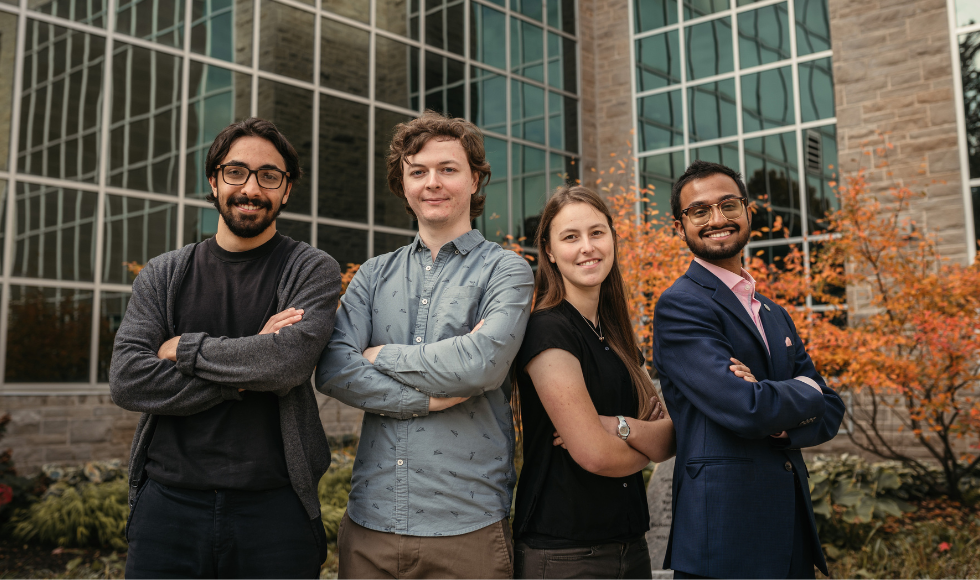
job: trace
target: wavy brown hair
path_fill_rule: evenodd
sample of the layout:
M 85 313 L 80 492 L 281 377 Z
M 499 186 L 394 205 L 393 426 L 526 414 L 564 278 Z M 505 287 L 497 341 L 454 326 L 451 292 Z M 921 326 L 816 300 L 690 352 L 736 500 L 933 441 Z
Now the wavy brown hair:
M 588 204 L 605 216 L 612 235 L 614 255 L 612 268 L 601 284 L 598 314 L 606 342 L 627 367 L 638 401 L 638 418 L 647 418 L 652 408 L 651 397 L 658 397 L 655 387 L 646 369 L 632 325 L 629 299 L 618 263 L 618 239 L 611 215 L 604 201 L 593 191 L 585 187 L 565 185 L 557 188 L 544 207 L 538 228 L 535 244 L 541 258 L 547 255 L 551 226 L 555 217 L 563 208 L 576 203 Z M 556 264 L 540 258 L 536 275 L 533 312 L 558 306 L 565 298 L 564 280 Z M 512 406 L 516 423 L 520 424 L 520 399 L 516 379 L 519 369 L 515 369 L 512 379 Z

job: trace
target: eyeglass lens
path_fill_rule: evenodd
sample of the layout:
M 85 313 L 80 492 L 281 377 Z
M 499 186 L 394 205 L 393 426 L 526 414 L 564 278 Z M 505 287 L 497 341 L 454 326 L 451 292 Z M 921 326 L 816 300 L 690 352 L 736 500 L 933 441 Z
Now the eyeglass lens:
M 741 201 L 736 198 L 731 200 L 726 200 L 717 204 L 694 207 L 688 210 L 688 216 L 692 224 L 698 226 L 706 224 L 710 220 L 712 208 L 717 205 L 725 218 L 731 220 L 737 219 L 742 213 L 743 205 Z
M 222 167 L 222 175 L 225 182 L 230 185 L 244 185 L 252 173 L 255 173 L 258 184 L 262 187 L 268 189 L 276 189 L 280 187 L 284 177 L 282 173 L 273 169 L 261 169 L 252 171 L 245 167 L 230 165 Z

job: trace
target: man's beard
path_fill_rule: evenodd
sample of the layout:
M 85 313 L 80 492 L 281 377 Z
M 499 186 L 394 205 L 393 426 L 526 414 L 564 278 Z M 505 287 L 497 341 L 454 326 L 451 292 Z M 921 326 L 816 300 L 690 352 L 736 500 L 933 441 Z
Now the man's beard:
M 706 261 L 723 260 L 729 259 L 734 257 L 741 253 L 749 239 L 746 228 L 746 235 L 742 236 L 743 232 L 743 228 L 737 224 L 731 224 L 736 230 L 733 235 L 733 245 L 716 248 L 710 248 L 705 244 L 701 235 L 703 233 L 709 233 L 716 230 L 710 230 L 707 232 L 698 231 L 696 235 L 687 235 L 685 240 L 689 248 L 694 255 Z
M 250 199 L 246 194 L 229 196 L 223 203 L 219 199 L 218 210 L 228 228 L 235 236 L 246 239 L 256 237 L 267 229 L 276 219 L 283 208 L 282 204 L 273 214 L 271 211 L 253 215 L 236 214 L 233 210 L 233 206 L 250 204 L 263 209 L 271 210 L 273 206 L 270 200 L 263 198 Z

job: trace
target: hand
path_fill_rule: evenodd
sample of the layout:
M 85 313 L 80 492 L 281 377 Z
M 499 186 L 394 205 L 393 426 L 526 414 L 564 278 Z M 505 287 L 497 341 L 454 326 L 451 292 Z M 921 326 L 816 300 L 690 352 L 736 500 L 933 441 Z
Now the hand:
M 367 360 L 373 365 L 377 357 L 381 350 L 385 345 L 379 345 L 365 349 L 362 355 Z
M 485 319 L 481 319 L 478 323 L 470 332 L 470 333 L 474 333 L 478 331 L 483 325 L 485 321 Z
M 780 439 L 784 438 L 788 438 L 788 435 L 786 431 L 782 431 L 782 432 L 772 435 L 769 437 L 776 438 L 780 438 Z
M 645 421 L 654 421 L 666 418 L 667 416 L 666 412 L 658 397 L 651 397 L 650 400 L 652 405 L 651 412 Z
M 177 349 L 180 337 L 180 334 L 163 343 L 160 347 L 157 354 L 158 358 L 162 360 L 168 360 L 176 362 L 177 358 Z
M 268 334 L 278 334 L 281 329 L 301 321 L 304 310 L 291 307 L 274 315 L 269 319 L 259 333 L 259 335 Z
M 748 367 L 733 357 L 729 359 L 734 363 L 729 368 L 736 376 L 742 378 L 748 382 L 758 382 Z
M 456 405 L 468 399 L 468 397 L 429 397 L 429 412 L 435 412 L 444 410 Z
M 554 437 L 553 446 L 559 446 L 567 450 L 567 448 L 563 440 L 557 431 L 556 430 L 553 434 Z

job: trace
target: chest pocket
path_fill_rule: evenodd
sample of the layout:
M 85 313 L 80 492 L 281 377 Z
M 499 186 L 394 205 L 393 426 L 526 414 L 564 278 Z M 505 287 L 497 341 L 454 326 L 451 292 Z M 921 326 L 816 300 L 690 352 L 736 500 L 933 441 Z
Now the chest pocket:
M 440 299 L 431 315 L 430 322 L 433 332 L 429 335 L 436 341 L 469 333 L 478 322 L 477 316 L 484 289 L 477 286 L 465 286 L 447 290 Z

